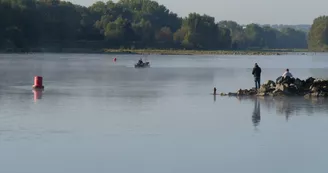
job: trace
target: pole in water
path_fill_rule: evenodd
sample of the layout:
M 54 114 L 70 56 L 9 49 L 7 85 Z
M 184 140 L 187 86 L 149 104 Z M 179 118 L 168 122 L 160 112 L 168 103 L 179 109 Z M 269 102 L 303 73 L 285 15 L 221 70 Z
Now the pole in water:
M 43 82 L 43 77 L 39 76 L 35 76 L 34 79 L 34 85 L 31 87 L 34 89 L 44 89 Z
M 215 86 L 214 89 L 213 95 L 216 95 L 216 90 L 217 90 Z

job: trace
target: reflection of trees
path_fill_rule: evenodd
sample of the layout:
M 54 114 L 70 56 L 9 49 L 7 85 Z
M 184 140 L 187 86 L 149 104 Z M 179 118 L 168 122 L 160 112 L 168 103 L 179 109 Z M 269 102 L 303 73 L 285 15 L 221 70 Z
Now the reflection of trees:
M 328 99 L 323 98 L 311 99 L 306 99 L 298 97 L 299 98 L 277 98 L 268 97 L 264 98 L 259 98 L 257 99 L 253 97 L 254 98 L 246 97 L 239 97 L 241 98 L 237 98 L 241 101 L 246 100 L 250 100 L 254 101 L 256 107 L 257 103 L 257 101 L 261 102 L 261 105 L 264 105 L 264 108 L 268 110 L 269 112 L 273 111 L 272 108 L 275 108 L 275 111 L 277 115 L 282 115 L 286 116 L 287 121 L 289 117 L 293 115 L 298 115 L 303 114 L 312 115 L 315 113 L 323 113 L 327 111 L 328 109 Z
M 300 115 L 301 113 L 305 113 L 308 115 L 312 115 L 315 113 L 322 112 L 326 112 L 328 108 L 328 100 L 323 98 L 313 99 L 293 98 L 282 98 L 280 99 L 275 99 L 276 104 L 277 114 L 284 115 L 285 115 L 287 120 L 291 115 Z
M 288 120 L 291 114 L 295 113 L 293 112 L 298 112 L 299 108 L 294 106 L 292 102 L 291 103 L 290 99 L 280 98 L 279 99 L 275 99 L 276 105 L 276 113 L 279 115 L 284 115 L 286 116 L 286 120 Z

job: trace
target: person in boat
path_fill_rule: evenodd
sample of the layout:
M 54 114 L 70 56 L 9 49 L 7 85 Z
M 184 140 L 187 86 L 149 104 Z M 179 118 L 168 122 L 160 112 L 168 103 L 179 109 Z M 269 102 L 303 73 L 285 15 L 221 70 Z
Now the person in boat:
M 142 65 L 143 63 L 142 59 L 140 58 L 138 62 L 138 65 Z
M 261 69 L 256 62 L 255 65 L 252 71 L 252 73 L 254 77 L 255 84 L 255 88 L 258 89 L 260 88 L 260 83 L 261 73 Z

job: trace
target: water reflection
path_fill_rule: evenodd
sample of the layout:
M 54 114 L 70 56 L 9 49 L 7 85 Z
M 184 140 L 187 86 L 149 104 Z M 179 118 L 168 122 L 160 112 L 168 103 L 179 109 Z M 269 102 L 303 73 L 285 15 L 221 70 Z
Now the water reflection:
M 260 106 L 260 102 L 257 97 L 256 99 L 255 97 L 254 102 L 254 108 L 253 112 L 252 117 L 253 126 L 256 127 L 260 124 L 261 117 L 260 113 L 261 115 Z
M 293 101 L 290 99 L 276 99 L 276 110 L 277 114 L 282 115 L 284 115 L 286 117 L 286 121 L 288 121 L 290 116 L 295 112 L 297 116 L 297 112 L 301 109 L 301 107 L 295 106 L 294 107 L 293 102 L 295 102 L 295 100 Z
M 287 122 L 292 115 L 298 116 L 301 115 L 306 115 L 310 116 L 319 113 L 325 113 L 328 109 L 328 100 L 324 98 L 311 99 L 307 99 L 299 98 L 300 99 L 294 98 L 277 99 L 279 98 L 275 99 L 276 105 L 276 113 L 279 115 L 285 115 Z
M 273 112 L 277 114 L 277 115 L 281 115 L 285 116 L 287 122 L 292 116 L 308 115 L 309 116 L 319 113 L 325 113 L 328 109 L 328 99 L 324 98 L 310 99 L 306 99 L 302 97 L 288 98 L 271 98 L 273 97 L 261 98 L 239 97 L 238 100 L 242 101 L 240 102 L 246 101 L 250 101 L 254 102 L 253 121 L 254 125 L 259 123 L 254 118 L 256 117 L 261 118 L 258 116 L 254 116 L 260 113 L 260 104 L 264 106 L 265 110 L 272 113 Z
M 40 99 L 42 99 L 43 90 L 34 89 L 32 90 L 34 95 L 34 100 L 35 102 Z

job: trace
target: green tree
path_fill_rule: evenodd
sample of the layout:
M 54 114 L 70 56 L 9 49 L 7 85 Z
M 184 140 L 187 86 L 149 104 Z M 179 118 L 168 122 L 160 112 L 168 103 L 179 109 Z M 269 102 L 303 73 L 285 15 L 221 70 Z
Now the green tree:
M 328 16 L 321 16 L 315 19 L 314 20 L 309 32 L 308 39 L 308 46 L 310 50 L 319 51 L 328 50 Z
M 91 48 L 110 48 L 127 47 L 150 48 L 174 48 L 197 49 L 249 49 L 253 47 L 262 48 L 305 48 L 307 44 L 306 40 L 307 36 L 305 32 L 289 28 L 275 29 L 268 26 L 262 26 L 255 24 L 250 24 L 246 26 L 242 26 L 233 21 L 221 21 L 216 23 L 214 17 L 192 13 L 183 19 L 172 12 L 164 6 L 155 1 L 149 0 L 121 0 L 114 2 L 110 0 L 106 2 L 98 1 L 88 7 L 73 4 L 69 2 L 57 0 L 0 0 L 0 49 L 15 48 L 23 49 L 34 48 Z M 323 16 L 314 20 L 308 39 L 309 47 L 316 49 L 324 49 L 328 42 L 327 36 L 328 32 L 327 17 Z

